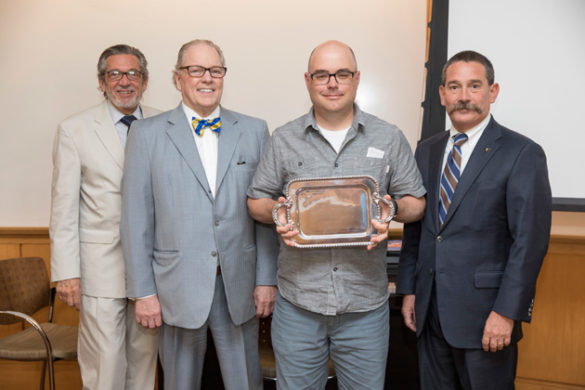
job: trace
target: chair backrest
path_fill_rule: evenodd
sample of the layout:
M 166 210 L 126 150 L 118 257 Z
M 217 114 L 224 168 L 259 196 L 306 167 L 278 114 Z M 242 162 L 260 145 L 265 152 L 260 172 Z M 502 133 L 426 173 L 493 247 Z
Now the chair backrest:
M 21 312 L 31 315 L 44 307 L 48 306 L 50 302 L 50 285 L 47 270 L 43 259 L 38 257 L 25 257 L 0 260 L 0 310 L 8 310 Z M 21 321 L 20 319 L 13 316 L 5 315 L 0 315 L 0 324 L 9 324 Z

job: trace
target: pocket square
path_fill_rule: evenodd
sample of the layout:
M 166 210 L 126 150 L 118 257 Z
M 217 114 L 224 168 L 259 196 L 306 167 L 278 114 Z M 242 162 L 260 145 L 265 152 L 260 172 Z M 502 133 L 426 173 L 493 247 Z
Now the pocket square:
M 384 157 L 384 151 L 378 149 L 373 147 L 369 147 L 367 151 L 367 156 L 365 157 L 381 159 Z

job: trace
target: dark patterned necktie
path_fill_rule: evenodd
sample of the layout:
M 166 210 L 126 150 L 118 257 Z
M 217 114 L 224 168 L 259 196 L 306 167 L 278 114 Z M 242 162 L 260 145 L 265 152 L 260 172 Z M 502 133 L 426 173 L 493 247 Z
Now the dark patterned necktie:
M 134 115 L 124 115 L 120 120 L 123 124 L 127 126 L 129 132 L 129 130 L 130 126 L 133 121 L 137 119 Z
M 461 160 L 462 156 L 461 149 L 461 145 L 465 143 L 468 139 L 467 135 L 459 132 L 454 138 L 454 142 L 453 147 L 448 156 L 443 173 L 441 178 L 440 187 L 439 214 L 439 219 L 442 227 L 443 224 L 453 197 L 456 187 L 460 179 L 461 173 Z

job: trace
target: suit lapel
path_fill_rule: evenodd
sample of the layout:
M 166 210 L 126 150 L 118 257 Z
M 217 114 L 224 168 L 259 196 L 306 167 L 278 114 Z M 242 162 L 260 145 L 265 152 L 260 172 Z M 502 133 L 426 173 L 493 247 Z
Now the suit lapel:
M 123 169 L 124 161 L 124 151 L 118 135 L 115 128 L 107 106 L 107 102 L 105 100 L 100 106 L 98 115 L 94 119 L 94 130 L 105 148 L 120 168 Z
M 166 131 L 171 140 L 193 173 L 196 179 L 204 189 L 209 199 L 213 202 L 213 199 L 207 179 L 192 133 L 192 126 L 188 122 L 181 104 L 177 108 L 170 113 L 169 120 L 170 127 Z
M 433 216 L 432 220 L 434 231 L 439 231 L 440 225 L 438 215 L 439 194 L 440 176 L 441 178 L 443 168 L 442 163 L 445 149 L 449 136 L 449 131 L 445 131 L 442 137 L 438 138 L 434 144 L 430 146 L 429 167 L 429 190 L 427 194 L 428 201 L 426 206 L 430 208 L 431 215 Z M 434 165 L 433 162 L 439 162 Z
M 447 214 L 445 218 L 444 226 L 447 224 L 465 196 L 465 195 L 482 171 L 488 162 L 495 154 L 500 145 L 498 140 L 501 135 L 501 129 L 492 117 L 474 149 L 457 185 L 457 187 Z
M 237 125 L 238 121 L 234 114 L 231 111 L 221 108 L 221 113 L 222 129 L 219 135 L 218 150 L 218 156 L 216 182 L 216 194 L 219 189 L 227 171 L 242 131 L 241 126 Z

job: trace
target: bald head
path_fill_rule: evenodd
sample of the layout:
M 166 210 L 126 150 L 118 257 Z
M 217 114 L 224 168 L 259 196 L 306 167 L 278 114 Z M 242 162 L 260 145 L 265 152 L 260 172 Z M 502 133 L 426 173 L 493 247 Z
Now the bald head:
M 335 57 L 340 58 L 346 57 L 352 61 L 353 67 L 352 67 L 354 71 L 357 70 L 357 61 L 355 55 L 353 51 L 349 46 L 342 42 L 334 40 L 330 40 L 323 43 L 317 46 L 311 53 L 309 58 L 308 67 L 308 71 L 312 72 L 316 71 L 312 67 L 316 61 L 316 59 L 321 59 L 322 57 L 331 58 Z

